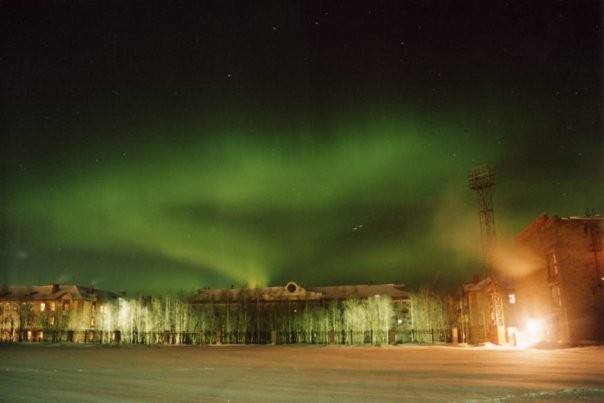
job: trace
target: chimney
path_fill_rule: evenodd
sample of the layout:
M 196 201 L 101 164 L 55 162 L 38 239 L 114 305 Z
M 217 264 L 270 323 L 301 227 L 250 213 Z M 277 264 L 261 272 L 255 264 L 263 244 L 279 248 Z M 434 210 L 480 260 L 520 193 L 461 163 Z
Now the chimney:
M 59 291 L 60 287 L 60 285 L 58 284 L 53 284 L 52 289 L 52 293 L 55 293 Z

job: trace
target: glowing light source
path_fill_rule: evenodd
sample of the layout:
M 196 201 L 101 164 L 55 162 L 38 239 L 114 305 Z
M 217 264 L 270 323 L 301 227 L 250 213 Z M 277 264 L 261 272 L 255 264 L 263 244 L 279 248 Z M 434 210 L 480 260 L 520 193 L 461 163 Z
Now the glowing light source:
M 524 329 L 522 330 L 516 328 L 512 328 L 508 329 L 512 338 L 515 339 L 515 343 L 517 347 L 522 348 L 527 348 L 533 346 L 539 342 L 544 340 L 545 332 L 545 328 L 543 320 L 532 318 L 526 321 Z
M 526 326 L 527 328 L 530 344 L 534 344 L 542 340 L 543 327 L 543 323 L 541 321 L 534 319 L 529 319 Z

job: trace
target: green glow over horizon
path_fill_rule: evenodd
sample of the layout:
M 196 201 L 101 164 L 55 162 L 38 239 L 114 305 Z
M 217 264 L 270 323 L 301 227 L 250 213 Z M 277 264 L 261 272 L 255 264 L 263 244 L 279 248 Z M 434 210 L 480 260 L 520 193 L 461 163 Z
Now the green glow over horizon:
M 27 230 L 34 243 L 31 250 L 71 252 L 96 252 L 110 256 L 87 270 L 83 261 L 81 270 L 105 283 L 104 268 L 120 267 L 131 272 L 125 284 L 152 282 L 163 271 L 165 287 L 224 286 L 225 282 L 253 287 L 294 280 L 305 283 L 427 281 L 437 276 L 458 276 L 479 261 L 479 248 L 469 248 L 460 256 L 447 236 L 434 236 L 439 232 L 447 233 L 451 228 L 462 228 L 462 238 L 477 240 L 479 233 L 472 193 L 466 189 L 466 169 L 486 160 L 497 164 L 503 149 L 486 149 L 474 139 L 463 142 L 463 133 L 447 132 L 443 128 L 392 121 L 387 124 L 365 124 L 362 128 L 342 126 L 329 141 L 315 135 L 282 144 L 265 135 L 256 140 L 234 133 L 212 134 L 212 140 L 192 140 L 179 150 L 157 141 L 129 148 L 114 161 L 80 162 L 81 171 L 60 170 L 33 179 L 35 186 L 24 187 L 10 198 L 10 221 Z M 159 268 L 148 271 L 143 263 L 122 262 L 124 256 L 139 256 L 163 262 Z M 451 208 L 450 223 L 437 223 L 438 215 Z M 60 257 L 49 271 L 56 276 L 64 272 Z M 169 273 L 188 273 L 171 279 Z M 452 146 L 450 138 L 461 140 Z M 445 260 L 450 267 L 440 268 Z
M 388 217 L 393 211 L 406 216 L 409 210 L 431 209 L 433 188 L 447 181 L 453 172 L 463 182 L 466 165 L 472 165 L 476 150 L 460 150 L 459 155 L 451 155 L 439 141 L 422 133 L 422 129 L 398 123 L 375 128 L 363 133 L 346 128 L 329 143 L 316 138 L 307 139 L 305 147 L 284 148 L 267 140 L 251 141 L 243 136 L 227 134 L 224 141 L 193 141 L 181 152 L 155 144 L 148 150 L 141 146 L 136 156 L 126 152 L 116 164 L 87 164 L 81 172 L 66 171 L 35 179 L 41 184 L 18 193 L 11 201 L 11 217 L 27 229 L 42 223 L 37 240 L 39 248 L 56 249 L 111 250 L 159 257 L 177 265 L 184 264 L 199 268 L 201 279 L 206 271 L 238 284 L 265 285 L 287 275 L 279 271 L 295 267 L 305 281 L 324 270 L 339 272 L 346 267 L 376 268 L 382 258 L 391 267 L 402 266 L 406 249 L 403 245 L 384 254 L 383 240 L 395 244 L 405 237 L 395 229 L 397 217 Z M 332 257 L 322 255 L 326 244 L 342 249 Z M 346 256 L 355 256 L 355 261 L 346 263 Z

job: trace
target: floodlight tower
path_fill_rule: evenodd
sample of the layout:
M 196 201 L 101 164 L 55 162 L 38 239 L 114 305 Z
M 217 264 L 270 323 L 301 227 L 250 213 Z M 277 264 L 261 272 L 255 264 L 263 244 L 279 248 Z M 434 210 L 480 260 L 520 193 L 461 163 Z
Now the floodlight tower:
M 497 344 L 502 344 L 505 340 L 505 326 L 503 304 L 493 265 L 493 258 L 495 243 L 495 227 L 494 214 L 491 190 L 494 183 L 494 170 L 492 166 L 486 165 L 482 165 L 470 169 L 468 173 L 469 187 L 476 192 L 479 208 L 482 247 L 486 276 L 489 281 L 486 291 L 488 298 L 489 319 L 488 322 L 488 339 Z
M 487 276 L 493 276 L 493 251 L 495 244 L 495 227 L 494 214 L 491 189 L 494 183 L 494 170 L 492 166 L 486 165 L 480 165 L 469 170 L 468 175 L 470 189 L 475 191 L 478 199 L 481 237 L 483 257 Z

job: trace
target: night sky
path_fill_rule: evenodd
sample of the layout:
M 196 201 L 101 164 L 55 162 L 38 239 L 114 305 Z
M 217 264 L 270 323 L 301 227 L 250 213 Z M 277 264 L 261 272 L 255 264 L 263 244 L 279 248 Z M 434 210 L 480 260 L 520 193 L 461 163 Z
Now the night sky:
M 526 1 L 464 2 L 402 1 L 386 2 L 358 1 L 192 2 L 103 2 L 0 1 L 0 129 L 0 284 L 79 283 L 114 290 L 151 293 L 212 287 L 280 285 L 292 279 L 305 286 L 399 281 L 411 288 L 428 283 L 451 288 L 482 271 L 477 203 L 467 184 L 467 169 L 486 163 L 495 166 L 494 207 L 499 242 L 507 243 L 542 212 L 566 216 L 604 211 L 604 151 L 602 131 L 602 9 L 600 1 Z

